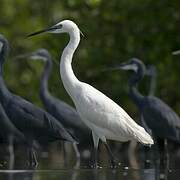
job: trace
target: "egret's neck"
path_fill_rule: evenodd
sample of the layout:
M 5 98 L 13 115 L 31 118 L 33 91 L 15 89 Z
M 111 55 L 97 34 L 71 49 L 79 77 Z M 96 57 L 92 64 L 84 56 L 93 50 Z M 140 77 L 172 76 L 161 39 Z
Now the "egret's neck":
M 78 45 L 80 41 L 80 36 L 79 29 L 75 29 L 69 34 L 70 36 L 70 40 L 68 44 L 63 51 L 61 58 L 60 67 L 60 72 L 61 78 L 63 82 L 63 84 L 65 88 L 68 93 L 72 98 L 73 99 L 75 98 L 77 90 L 76 89 L 78 88 L 76 88 L 80 82 L 76 77 L 73 72 L 71 64 L 72 62 L 72 58 L 75 51 L 78 46 Z
M 50 74 L 52 70 L 52 63 L 51 59 L 47 59 L 47 61 L 45 65 L 44 70 L 41 77 L 40 90 L 40 95 L 42 99 L 49 95 L 48 86 L 48 82 Z

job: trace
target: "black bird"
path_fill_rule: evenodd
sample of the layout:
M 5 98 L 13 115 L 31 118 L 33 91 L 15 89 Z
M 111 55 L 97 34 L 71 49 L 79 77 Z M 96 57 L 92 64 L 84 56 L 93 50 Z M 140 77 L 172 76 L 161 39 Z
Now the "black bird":
M 25 143 L 25 138 L 23 134 L 15 127 L 9 119 L 4 110 L 0 102 L 0 142 L 8 145 L 9 157 L 9 169 L 13 169 L 14 163 L 14 144 L 15 142 L 20 143 Z
M 9 45 L 8 41 L 7 40 L 4 36 L 0 35 L 0 42 L 2 46 L 2 49 L 0 53 L 0 101 L 5 111 L 9 118 L 16 128 L 22 132 L 25 136 L 26 137 L 29 148 L 28 147 L 30 158 L 30 165 L 34 165 L 35 166 L 37 165 L 37 161 L 33 145 L 34 140 L 38 141 L 41 144 L 45 144 L 52 141 L 59 140 L 63 140 L 72 142 L 76 142 L 72 137 L 61 124 L 61 123 L 57 121 L 54 117 L 42 109 L 34 105 L 21 97 L 11 93 L 7 88 L 4 82 L 2 70 L 3 70 L 3 65 L 5 61 L 6 56 L 8 55 Z
M 145 66 L 142 61 L 139 60 L 135 58 L 131 58 L 127 63 L 123 63 L 115 69 L 130 70 L 134 71 L 133 75 L 130 77 L 129 82 L 129 93 L 130 97 L 137 106 L 138 107 L 143 119 L 148 127 L 149 128 L 151 129 L 153 135 L 156 139 L 160 149 L 160 146 L 161 148 L 163 143 L 167 144 L 166 140 L 169 140 L 174 141 L 179 143 L 180 141 L 180 119 L 178 115 L 165 103 L 160 99 L 152 95 L 146 96 L 144 96 L 139 92 L 137 87 L 139 82 L 142 80 L 146 72 L 146 70 Z M 168 161 L 168 155 L 166 152 L 166 161 Z M 167 153 L 167 146 L 165 146 L 165 150 Z
M 39 49 L 37 51 L 26 56 L 33 60 L 42 60 L 46 63 L 41 77 L 40 86 L 40 97 L 47 111 L 52 115 L 60 122 L 61 122 L 66 129 L 77 139 L 80 144 L 77 146 L 80 148 L 79 146 L 83 146 L 84 144 L 87 149 L 87 143 L 88 141 L 88 146 L 91 139 L 91 132 L 89 128 L 83 123 L 75 109 L 66 103 L 55 97 L 51 95 L 51 94 L 48 89 L 48 83 L 49 77 L 52 71 L 52 58 L 49 52 L 45 49 Z M 76 155 L 78 159 L 80 158 L 80 154 L 76 144 L 73 144 Z

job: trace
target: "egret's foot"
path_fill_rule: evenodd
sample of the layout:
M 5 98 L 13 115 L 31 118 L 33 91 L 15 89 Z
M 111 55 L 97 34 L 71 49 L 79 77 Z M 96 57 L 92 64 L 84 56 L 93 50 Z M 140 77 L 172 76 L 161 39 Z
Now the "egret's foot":
M 33 163 L 33 168 L 37 168 L 38 166 L 38 162 L 34 162 L 36 163 Z
M 36 169 L 38 166 L 38 162 L 36 161 L 32 162 L 28 161 L 28 165 L 30 169 L 31 168 Z

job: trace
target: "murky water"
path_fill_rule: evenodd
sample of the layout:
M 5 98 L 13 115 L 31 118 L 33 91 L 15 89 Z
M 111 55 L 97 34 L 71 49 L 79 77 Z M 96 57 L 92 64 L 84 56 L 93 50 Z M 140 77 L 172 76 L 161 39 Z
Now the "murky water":
M 5 180 L 151 180 L 162 179 L 175 180 L 179 180 L 180 178 L 180 170 L 173 171 L 167 172 L 164 174 L 154 170 L 154 169 L 139 170 L 131 169 L 123 170 L 117 169 L 115 170 L 103 168 L 103 169 L 94 170 L 90 169 L 81 169 L 75 170 L 71 169 L 53 170 L 24 170 L 8 171 L 10 170 L 4 171 L 0 171 L 0 179 Z
M 143 150 L 141 145 L 135 144 L 111 144 L 112 149 L 115 156 L 121 164 L 119 165 L 117 169 L 113 169 L 109 168 L 109 163 L 107 153 L 105 148 L 101 144 L 99 151 L 99 164 L 103 168 L 95 170 L 91 168 L 93 161 L 93 157 L 89 151 L 82 152 L 81 162 L 79 167 L 76 161 L 75 156 L 73 149 L 71 145 L 67 145 L 66 150 L 66 154 L 64 154 L 60 145 L 55 143 L 50 146 L 46 151 L 39 150 L 38 155 L 38 159 L 39 163 L 38 167 L 33 169 L 28 167 L 27 155 L 25 149 L 21 147 L 16 148 L 15 155 L 15 159 L 14 170 L 8 170 L 8 153 L 6 153 L 6 148 L 1 146 L 0 151 L 0 180 L 156 180 L 163 179 L 168 180 L 180 180 L 180 157 L 179 148 L 175 151 L 170 150 L 170 163 L 169 170 L 164 169 L 160 170 L 152 163 L 149 168 L 145 169 L 144 166 L 144 155 Z M 153 147 L 150 155 L 150 159 L 153 160 Z

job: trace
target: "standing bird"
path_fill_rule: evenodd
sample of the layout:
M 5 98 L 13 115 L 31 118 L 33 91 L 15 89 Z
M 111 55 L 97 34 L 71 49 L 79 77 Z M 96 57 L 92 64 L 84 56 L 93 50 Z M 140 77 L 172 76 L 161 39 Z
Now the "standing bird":
M 162 143 L 164 147 L 166 152 L 166 161 L 168 162 L 169 160 L 167 150 L 167 144 L 166 140 L 170 140 L 175 141 L 179 143 L 180 141 L 180 119 L 179 117 L 168 105 L 158 98 L 152 95 L 147 96 L 143 96 L 138 90 L 137 88 L 138 84 L 143 78 L 146 72 L 146 68 L 142 61 L 139 60 L 135 58 L 131 58 L 127 63 L 123 63 L 119 66 L 113 69 L 115 69 L 130 70 L 134 72 L 132 76 L 130 77 L 129 82 L 129 93 L 130 97 L 137 106 L 138 107 L 144 121 L 148 127 L 152 132 L 153 135 L 156 139 L 160 148 L 162 148 Z
M 121 141 L 123 142 L 131 140 L 135 140 L 145 144 L 150 145 L 154 143 L 151 137 L 142 127 L 135 123 L 131 117 L 118 105 L 109 98 L 99 91 L 90 85 L 85 83 L 78 80 L 74 74 L 71 64 L 73 55 L 80 41 L 80 31 L 77 25 L 73 22 L 69 20 L 64 20 L 51 27 L 47 29 L 36 32 L 29 35 L 29 37 L 35 35 L 39 34 L 43 32 L 56 33 L 68 33 L 70 37 L 69 42 L 63 51 L 61 58 L 60 67 L 60 73 L 63 84 L 66 90 L 72 99 L 81 118 L 88 127 L 92 130 L 92 134 L 94 143 L 95 155 L 95 168 L 97 168 L 97 151 L 98 147 L 99 139 L 104 142 L 111 158 L 112 165 L 114 166 L 114 158 L 106 141 L 106 139 Z
M 22 132 L 25 136 L 26 137 L 29 148 L 28 149 L 29 151 L 30 165 L 35 166 L 37 165 L 37 161 L 35 152 L 33 147 L 33 143 L 35 139 L 37 141 L 41 144 L 46 144 L 52 141 L 59 140 L 64 140 L 72 142 L 76 142 L 72 137 L 56 119 L 51 115 L 42 109 L 36 106 L 24 99 L 19 96 L 12 94 L 7 88 L 4 82 L 3 77 L 3 65 L 5 61 L 5 59 L 8 53 L 9 46 L 8 42 L 5 38 L 4 36 L 0 35 L 0 41 L 2 45 L 2 49 L 0 53 L 0 101 L 7 115 L 16 128 Z
M 48 83 L 49 77 L 52 72 L 52 59 L 50 53 L 45 49 L 40 49 L 35 52 L 25 56 L 30 58 L 32 60 L 41 60 L 45 62 L 46 63 L 41 77 L 40 86 L 40 97 L 47 111 L 56 118 L 59 122 L 63 124 L 63 125 L 66 129 L 67 130 L 77 139 L 80 144 L 78 144 L 78 146 L 85 145 L 87 148 L 87 146 L 91 140 L 91 132 L 90 130 L 84 123 L 80 118 L 78 114 L 75 109 L 66 103 L 55 97 L 51 95 L 51 94 L 48 89 Z M 76 154 L 77 160 L 80 158 L 80 153 L 79 151 L 76 143 L 72 143 Z
M 9 158 L 9 169 L 13 169 L 14 163 L 14 143 L 16 142 L 25 144 L 25 138 L 23 134 L 15 127 L 9 119 L 4 110 L 0 102 L 0 142 L 3 143 L 8 144 Z
M 13 169 L 14 163 L 14 142 L 25 143 L 25 138 L 23 134 L 15 127 L 9 119 L 6 113 L 5 112 L 4 108 L 2 106 L 0 102 L 0 142 L 3 143 L 8 144 L 9 158 L 9 169 Z M 3 44 L 0 40 L 0 56 L 3 52 L 1 51 L 5 50 L 3 48 Z M 0 67 L 0 74 L 2 73 L 2 69 Z

